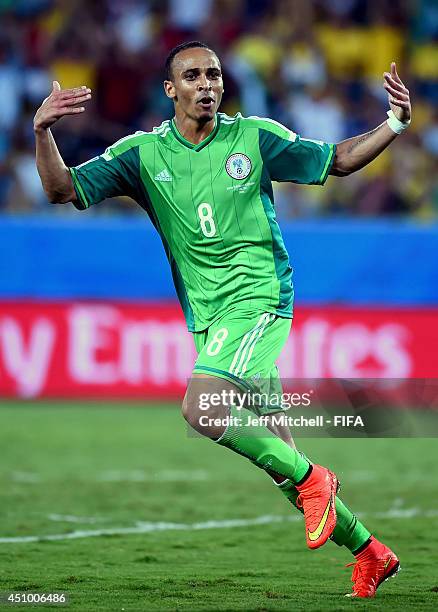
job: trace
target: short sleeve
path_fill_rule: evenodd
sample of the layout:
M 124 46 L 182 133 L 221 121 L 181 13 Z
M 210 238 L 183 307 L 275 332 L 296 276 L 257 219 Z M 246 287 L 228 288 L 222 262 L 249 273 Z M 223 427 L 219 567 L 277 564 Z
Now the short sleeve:
M 336 149 L 336 145 L 314 140 L 303 138 L 277 123 L 272 130 L 269 125 L 259 130 L 259 141 L 262 158 L 270 176 L 271 180 L 281 182 L 288 181 L 303 184 L 324 184 L 332 166 Z
M 78 201 L 73 203 L 78 209 L 83 210 L 107 198 L 126 195 L 135 198 L 136 186 L 138 182 L 139 170 L 138 148 L 130 148 L 120 153 L 113 147 L 109 147 L 103 154 L 75 167 L 69 168 Z

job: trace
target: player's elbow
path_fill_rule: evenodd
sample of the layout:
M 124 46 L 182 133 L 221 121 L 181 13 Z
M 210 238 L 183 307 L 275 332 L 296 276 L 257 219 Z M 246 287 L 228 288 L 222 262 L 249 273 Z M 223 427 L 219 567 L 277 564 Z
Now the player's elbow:
M 65 204 L 70 202 L 74 202 L 77 198 L 76 193 L 73 189 L 64 190 L 56 189 L 44 189 L 49 203 L 54 204 Z
M 348 158 L 348 156 L 343 155 L 336 152 L 332 167 L 329 174 L 340 177 L 344 177 L 349 175 L 353 173 L 356 169 Z
M 52 204 L 56 204 L 61 203 L 58 194 L 55 192 L 46 192 L 48 191 L 45 192 L 49 203 Z
M 60 171 L 48 176 L 40 172 L 41 180 L 43 188 L 49 202 L 53 204 L 63 204 L 77 200 L 76 192 L 68 168 L 65 168 Z
M 46 191 L 46 195 L 48 200 L 50 204 L 63 204 L 67 203 L 71 201 L 71 198 L 67 198 L 67 197 L 61 194 L 59 194 L 55 192 L 51 193 L 52 192 L 48 193 Z
M 349 176 L 355 170 L 349 169 L 345 169 L 340 167 L 334 168 L 336 167 L 332 167 L 330 174 L 334 176 L 341 177 Z

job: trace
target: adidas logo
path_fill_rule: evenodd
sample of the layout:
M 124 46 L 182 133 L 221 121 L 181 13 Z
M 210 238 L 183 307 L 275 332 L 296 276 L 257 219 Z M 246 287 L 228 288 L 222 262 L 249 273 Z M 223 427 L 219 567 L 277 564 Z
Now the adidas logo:
M 156 175 L 154 179 L 154 180 L 159 181 L 168 182 L 172 181 L 172 177 L 169 173 L 167 169 L 164 169 Z

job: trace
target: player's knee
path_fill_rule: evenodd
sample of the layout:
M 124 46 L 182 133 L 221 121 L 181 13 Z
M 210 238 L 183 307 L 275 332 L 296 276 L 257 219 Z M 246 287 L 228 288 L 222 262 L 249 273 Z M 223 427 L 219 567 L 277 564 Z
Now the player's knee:
M 182 405 L 182 414 L 184 418 L 190 426 L 199 431 L 199 421 L 200 411 L 199 404 L 196 397 L 192 394 L 188 392 L 184 398 Z
M 223 433 L 226 427 L 223 423 L 223 418 L 227 413 L 225 409 L 221 406 L 212 406 L 203 404 L 202 396 L 197 393 L 193 393 L 188 390 L 182 404 L 182 414 L 189 425 L 199 433 L 212 439 L 218 439 Z
M 185 420 L 189 423 L 190 423 L 192 412 L 193 414 L 193 409 L 186 394 L 183 400 L 182 407 L 182 414 Z

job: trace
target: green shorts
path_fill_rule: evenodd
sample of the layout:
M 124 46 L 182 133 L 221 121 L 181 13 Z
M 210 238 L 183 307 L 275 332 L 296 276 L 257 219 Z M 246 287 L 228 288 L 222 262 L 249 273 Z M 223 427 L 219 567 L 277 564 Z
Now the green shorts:
M 292 320 L 266 312 L 241 310 L 237 309 L 226 314 L 210 326 L 207 330 L 193 334 L 198 357 L 192 373 L 203 373 L 225 379 L 235 384 L 239 389 L 273 399 L 269 401 L 261 401 L 258 406 L 248 405 L 247 407 L 258 414 L 274 413 L 284 409 L 274 399 L 282 390 L 278 369 L 275 364 L 289 336 Z

